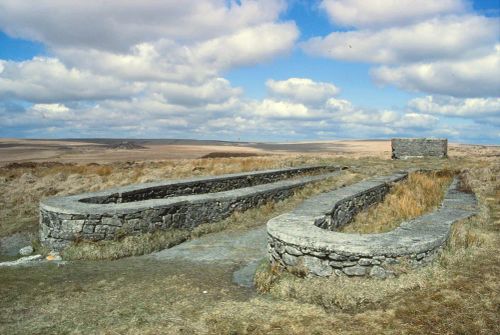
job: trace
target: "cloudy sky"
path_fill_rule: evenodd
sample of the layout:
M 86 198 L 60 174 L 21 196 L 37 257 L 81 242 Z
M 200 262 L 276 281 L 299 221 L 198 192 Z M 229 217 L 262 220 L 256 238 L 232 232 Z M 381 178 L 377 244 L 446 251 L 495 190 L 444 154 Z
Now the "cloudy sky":
M 291 0 L 222 1 L 212 0 L 120 0 L 98 1 L 63 0 L 0 0 L 0 137 L 58 138 L 71 137 L 186 138 L 255 141 L 316 140 L 412 136 L 445 137 L 458 142 L 500 144 L 500 0 L 327 0 L 319 1 Z

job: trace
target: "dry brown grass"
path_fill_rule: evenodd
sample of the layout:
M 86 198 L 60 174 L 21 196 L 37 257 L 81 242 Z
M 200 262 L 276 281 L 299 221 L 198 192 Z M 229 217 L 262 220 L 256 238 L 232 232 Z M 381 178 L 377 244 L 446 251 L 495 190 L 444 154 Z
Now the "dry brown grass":
M 38 206 L 39 200 L 45 197 L 57 195 L 65 195 L 96 191 L 112 187 L 159 180 L 221 174 L 298 165 L 305 163 L 315 164 L 319 161 L 315 158 L 304 161 L 295 156 L 281 158 L 261 157 L 207 159 L 189 160 L 185 159 L 155 162 L 120 162 L 106 165 L 92 164 L 26 163 L 0 168 L 0 236 L 5 236 L 20 231 L 36 231 L 38 224 Z
M 376 333 L 415 334 L 491 334 L 500 332 L 500 283 L 497 279 L 500 272 L 499 240 L 500 222 L 500 188 L 496 178 L 500 171 L 500 165 L 493 164 L 486 168 L 473 168 L 467 171 L 467 177 L 472 188 L 480 200 L 480 211 L 477 216 L 455 224 L 448 244 L 436 262 L 427 267 L 411 271 L 390 280 L 382 280 L 339 277 L 304 279 L 265 266 L 261 267 L 256 276 L 259 288 L 288 305 L 309 304 L 322 307 L 337 317 L 333 317 L 329 320 L 334 324 L 342 323 L 342 328 L 333 327 L 331 333 L 363 334 L 363 327 L 374 327 Z M 262 327 L 270 326 L 265 320 L 261 319 Z M 343 318 L 344 312 L 350 315 L 349 319 Z M 324 317 L 318 317 L 325 326 Z
M 410 173 L 407 180 L 396 184 L 386 196 L 382 202 L 356 215 L 352 222 L 342 227 L 340 231 L 348 233 L 378 233 L 390 231 L 398 226 L 404 221 L 415 218 L 433 210 L 441 203 L 447 188 L 452 180 L 454 172 L 447 170 L 435 172 L 420 172 Z
M 138 262 L 131 258 L 112 261 L 90 262 L 72 262 L 60 268 L 46 266 L 29 268 L 5 269 L 0 270 L 0 334 L 347 334 L 500 334 L 500 327 L 500 238 L 500 189 L 498 181 L 500 165 L 496 157 L 478 157 L 472 152 L 459 159 L 397 161 L 369 158 L 319 156 L 259 157 L 255 167 L 264 168 L 327 162 L 343 165 L 354 165 L 358 176 L 371 176 L 416 166 L 429 169 L 468 168 L 467 181 L 478 197 L 481 210 L 478 216 L 455 225 L 450 243 L 436 262 L 426 268 L 401 275 L 393 280 L 378 281 L 374 280 L 303 279 L 277 273 L 267 284 L 271 293 L 259 295 L 231 284 L 229 269 L 215 266 Z M 43 176 L 41 168 L 29 169 L 11 178 L 12 171 L 0 171 L 1 203 L 0 214 L 16 212 L 27 206 L 26 215 L 36 217 L 36 202 L 41 194 L 51 193 L 50 188 L 54 187 L 58 194 L 80 192 L 129 183 L 136 168 L 143 170 L 137 180 L 173 178 L 215 173 L 236 172 L 255 163 L 241 163 L 239 159 L 211 159 L 204 163 L 200 160 L 150 163 L 114 164 L 112 173 L 106 177 L 96 174 L 66 175 L 60 182 L 50 167 Z M 10 195 L 22 200 L 25 194 L 33 194 L 35 204 L 11 202 Z M 35 177 L 35 182 L 29 183 L 20 176 L 28 171 Z M 243 230 L 245 220 L 254 220 L 250 214 L 244 213 L 239 216 Z M 10 220 L 0 221 L 1 229 L 17 222 Z M 268 208 L 270 216 L 278 213 Z
M 63 259 L 68 260 L 112 260 L 130 256 L 134 256 L 146 254 L 168 248 L 186 241 L 190 236 L 190 232 L 186 230 L 176 229 L 172 229 L 167 231 L 159 231 L 152 233 L 147 233 L 136 236 L 127 236 L 118 241 L 102 241 L 96 242 L 82 241 L 71 245 L 64 250 L 62 254 Z

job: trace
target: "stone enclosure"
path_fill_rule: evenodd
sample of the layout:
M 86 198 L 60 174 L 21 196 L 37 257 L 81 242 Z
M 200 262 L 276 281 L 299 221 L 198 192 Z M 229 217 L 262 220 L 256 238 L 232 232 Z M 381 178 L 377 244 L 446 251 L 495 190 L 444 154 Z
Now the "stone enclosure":
M 392 152 L 392 159 L 398 159 L 419 158 L 426 157 L 432 157 L 447 158 L 447 139 L 438 139 L 416 138 L 394 138 L 391 140 Z
M 374 178 L 313 197 L 307 200 L 293 211 L 274 218 L 267 223 L 268 239 L 268 250 L 271 263 L 277 263 L 286 268 L 299 268 L 306 271 L 308 275 L 323 276 L 339 275 L 356 276 L 369 276 L 383 278 L 394 275 L 391 266 L 404 260 L 415 266 L 429 262 L 445 244 L 450 234 L 452 224 L 457 221 L 474 215 L 478 209 L 475 195 L 459 191 L 457 177 L 451 184 L 439 209 L 433 212 L 403 223 L 397 228 L 389 232 L 376 234 L 353 234 L 336 232 L 335 229 L 348 223 L 356 213 L 383 199 L 392 184 L 406 178 L 407 173 L 403 172 L 388 176 Z
M 293 194 L 294 190 L 312 182 L 319 181 L 340 173 L 341 168 L 329 166 L 311 166 L 242 173 L 219 176 L 142 184 L 129 186 L 97 192 L 70 196 L 46 198 L 40 202 L 40 240 L 43 245 L 54 250 L 61 250 L 75 240 L 87 240 L 91 241 L 110 240 L 123 236 L 176 228 L 191 229 L 201 224 L 222 220 L 236 210 L 244 210 L 258 206 L 270 200 L 281 200 Z
M 393 275 L 392 266 L 403 261 L 415 266 L 428 263 L 446 243 L 453 223 L 477 213 L 477 202 L 474 195 L 460 191 L 458 179 L 454 179 L 448 190 L 440 207 L 433 212 L 403 223 L 393 231 L 377 234 L 352 234 L 336 232 L 338 228 L 348 224 L 357 213 L 383 200 L 393 184 L 407 178 L 409 172 L 401 171 L 392 175 L 373 178 L 312 197 L 292 211 L 273 218 L 267 223 L 268 249 L 270 261 L 288 269 L 301 269 L 309 275 L 322 276 L 341 275 L 385 278 Z M 60 250 L 77 240 L 97 241 L 114 239 L 125 236 L 170 229 L 192 229 L 201 224 L 219 221 L 227 217 L 237 210 L 241 211 L 261 205 L 269 201 L 279 201 L 293 194 L 295 189 L 339 174 L 343 168 L 331 166 L 309 166 L 233 174 L 221 176 L 149 183 L 78 195 L 48 198 L 40 202 L 40 240 L 43 245 L 54 250 Z

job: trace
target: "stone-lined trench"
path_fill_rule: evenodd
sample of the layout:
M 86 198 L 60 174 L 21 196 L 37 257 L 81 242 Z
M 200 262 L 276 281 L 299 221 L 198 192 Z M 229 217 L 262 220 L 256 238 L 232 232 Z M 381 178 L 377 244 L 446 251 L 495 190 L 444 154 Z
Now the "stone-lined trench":
M 136 235 L 158 230 L 179 229 L 191 229 L 201 224 L 219 221 L 229 216 L 235 211 L 257 207 L 269 201 L 280 201 L 294 194 L 294 190 L 310 183 L 326 179 L 340 173 L 341 168 L 329 166 L 313 166 L 235 174 L 216 177 L 193 179 L 137 185 L 99 192 L 63 197 L 52 197 L 40 202 L 40 240 L 43 245 L 54 250 L 61 250 L 75 240 L 97 241 L 114 239 L 118 236 Z M 322 174 L 297 178 L 291 177 L 313 172 Z
M 285 268 L 300 268 L 310 275 L 323 276 L 339 275 L 356 276 L 368 276 L 382 278 L 394 275 L 391 265 L 405 261 L 414 266 L 422 265 L 430 262 L 445 244 L 450 234 L 452 224 L 457 221 L 474 215 L 477 211 L 477 201 L 474 195 L 460 191 L 458 179 L 456 177 L 447 191 L 440 208 L 433 212 L 403 223 L 397 228 L 387 233 L 373 234 L 352 234 L 336 232 L 335 229 L 349 223 L 356 213 L 382 200 L 392 184 L 406 178 L 407 173 L 398 173 L 390 176 L 378 177 L 316 196 L 307 200 L 293 211 L 271 219 L 267 224 L 268 238 L 268 250 L 270 262 L 279 264 Z

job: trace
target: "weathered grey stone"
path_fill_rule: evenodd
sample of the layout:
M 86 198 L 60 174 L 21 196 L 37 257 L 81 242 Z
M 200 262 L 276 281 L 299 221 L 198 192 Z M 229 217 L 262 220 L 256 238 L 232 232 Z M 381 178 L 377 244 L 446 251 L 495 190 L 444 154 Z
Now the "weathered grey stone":
M 309 251 L 308 253 L 313 256 L 321 258 L 325 258 L 327 255 L 326 253 L 318 251 Z
M 105 225 L 111 226 L 115 226 L 119 227 L 123 225 L 123 223 L 121 219 L 115 216 L 111 217 L 103 217 L 101 221 L 102 224 Z
M 330 261 L 330 265 L 337 268 L 342 267 L 349 267 L 359 264 L 355 261 Z
M 418 157 L 432 157 L 447 158 L 447 139 L 438 139 L 416 138 L 395 138 L 391 140 L 392 152 L 392 159 L 404 159 Z
M 371 267 L 369 275 L 372 277 L 383 279 L 386 278 L 387 275 L 385 269 L 379 266 L 376 265 Z
M 367 267 L 364 267 L 359 265 L 355 265 L 355 266 L 343 268 L 343 271 L 346 275 L 351 276 L 364 276 L 367 272 Z
M 31 246 L 26 246 L 24 247 L 19 250 L 19 254 L 23 256 L 27 256 L 32 254 L 34 251 L 33 247 Z
M 389 257 L 387 257 L 384 262 L 386 263 L 384 264 L 390 264 L 388 265 L 397 264 L 399 263 L 399 260 L 395 258 Z
M 94 232 L 95 227 L 94 225 L 86 224 L 85 224 L 82 229 L 82 233 L 85 234 L 90 234 Z
M 303 261 L 303 265 L 308 269 L 309 273 L 318 276 L 323 277 L 332 275 L 333 271 L 333 269 L 328 265 L 328 261 L 322 260 L 316 257 L 307 256 L 303 256 L 302 261 Z
M 270 261 L 273 262 L 277 260 L 280 260 L 281 259 L 280 255 L 273 250 L 272 249 L 269 253 L 270 257 Z
M 140 228 L 142 221 L 141 219 L 130 219 L 126 221 L 123 226 L 122 229 L 127 232 L 133 231 Z
M 426 253 L 419 253 L 421 254 L 417 254 L 416 257 L 417 260 L 422 260 L 426 255 Z
M 302 252 L 298 249 L 292 246 L 286 246 L 285 248 L 285 252 L 291 255 L 297 256 L 301 256 L 302 254 Z
M 59 238 L 64 239 L 70 240 L 74 239 L 75 236 L 82 231 L 85 220 L 61 220 L 61 225 L 59 229 L 59 235 L 58 233 Z
M 281 257 L 285 265 L 292 266 L 296 266 L 298 263 L 298 258 L 295 256 L 290 255 L 286 253 L 283 253 Z
M 340 255 L 336 253 L 330 253 L 328 257 L 333 260 L 338 261 L 343 261 L 347 260 L 347 257 L 346 256 Z
M 370 259 L 364 258 L 362 258 L 358 260 L 358 264 L 363 266 L 367 266 L 372 264 L 372 260 Z

